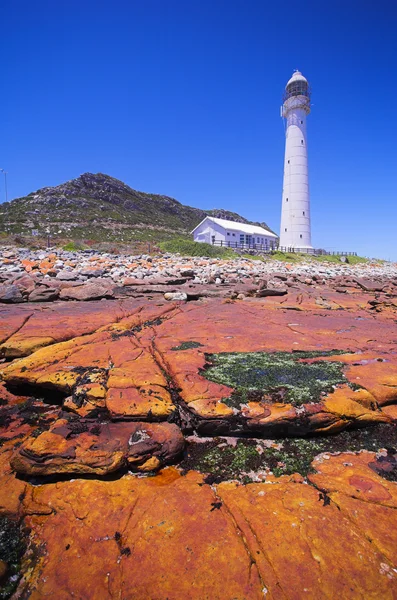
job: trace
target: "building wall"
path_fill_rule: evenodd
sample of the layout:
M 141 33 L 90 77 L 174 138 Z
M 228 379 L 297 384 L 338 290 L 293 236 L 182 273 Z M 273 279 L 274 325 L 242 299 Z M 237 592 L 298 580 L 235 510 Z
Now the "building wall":
M 280 231 L 280 247 L 311 247 L 310 203 L 309 198 L 308 163 L 306 122 L 307 112 L 302 108 L 291 106 L 286 106 L 287 102 L 284 106 L 284 114 L 287 120 L 286 127 L 286 138 L 282 203 L 282 215 Z M 291 98 L 288 102 L 296 100 Z
M 228 230 L 209 220 L 205 220 L 194 232 L 194 241 L 212 244 L 213 237 L 218 244 L 221 240 L 226 246 L 229 241 L 231 246 L 234 246 L 237 241 L 238 246 L 241 242 L 240 236 L 244 236 L 244 244 L 247 240 L 246 233 L 242 231 Z M 263 235 L 251 235 L 251 244 L 261 244 L 265 247 L 267 241 L 267 247 L 271 248 L 276 246 L 276 242 L 275 238 L 270 237 Z
M 200 225 L 194 232 L 194 241 L 210 243 L 211 245 L 213 236 L 215 236 L 215 241 L 225 241 L 226 237 L 226 232 L 224 228 L 209 220 L 205 220 Z

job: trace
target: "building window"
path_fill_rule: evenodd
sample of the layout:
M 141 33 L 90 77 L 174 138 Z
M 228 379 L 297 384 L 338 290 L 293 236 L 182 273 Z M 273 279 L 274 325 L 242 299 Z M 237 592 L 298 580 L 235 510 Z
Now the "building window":
M 227 236 L 230 236 L 230 232 L 227 232 Z
M 300 236 L 301 239 L 303 237 L 301 233 Z
M 290 164 L 290 160 L 288 160 L 288 164 Z
M 303 124 L 303 120 L 301 120 L 301 124 Z
M 235 236 L 235 233 L 232 233 L 232 236 Z
M 285 228 L 285 232 L 287 232 L 287 228 Z
M 257 241 L 258 245 L 260 243 L 260 239 L 258 236 Z
M 288 198 L 286 198 L 286 202 L 288 202 Z
M 302 140 L 301 138 L 301 144 L 305 143 L 304 142 L 303 138 Z
M 305 215 L 305 211 L 304 210 L 302 214 L 303 214 L 304 217 Z

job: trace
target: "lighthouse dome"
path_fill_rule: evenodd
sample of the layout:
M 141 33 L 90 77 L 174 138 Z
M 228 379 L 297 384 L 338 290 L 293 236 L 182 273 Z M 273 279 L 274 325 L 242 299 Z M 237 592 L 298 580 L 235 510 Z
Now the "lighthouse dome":
M 308 83 L 307 79 L 303 76 L 301 72 L 297 70 L 295 70 L 292 76 L 288 82 L 286 86 L 286 88 L 291 84 L 297 82 L 305 82 L 307 85 Z

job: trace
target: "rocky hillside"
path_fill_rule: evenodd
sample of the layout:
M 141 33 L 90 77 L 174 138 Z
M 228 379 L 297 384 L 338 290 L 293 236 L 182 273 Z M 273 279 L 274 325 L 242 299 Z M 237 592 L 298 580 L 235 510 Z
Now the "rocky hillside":
M 119 180 L 104 174 L 86 173 L 77 178 L 55 187 L 43 188 L 26 196 L 0 205 L 0 231 L 9 234 L 30 234 L 32 229 L 36 229 L 43 235 L 48 228 L 52 236 L 68 237 L 73 239 L 135 241 L 147 240 L 160 241 L 179 235 L 186 235 L 207 215 L 241 221 L 247 223 L 251 222 L 237 214 L 223 209 L 215 209 L 207 211 L 183 205 L 171 197 L 140 192 L 133 189 Z M 264 222 L 261 226 L 268 227 Z

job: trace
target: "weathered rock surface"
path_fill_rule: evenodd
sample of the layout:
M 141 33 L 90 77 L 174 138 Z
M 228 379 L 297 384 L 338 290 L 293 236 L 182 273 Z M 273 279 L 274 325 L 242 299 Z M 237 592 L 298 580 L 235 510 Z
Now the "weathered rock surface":
M 256 280 L 252 295 L 247 281 L 243 301 L 226 298 L 208 298 L 181 303 L 164 300 L 161 296 L 110 300 L 2 305 L 0 331 L 2 354 L 0 396 L 0 515 L 22 523 L 26 543 L 16 597 L 43 598 L 155 598 L 159 600 L 254 598 L 357 598 L 391 600 L 397 597 L 397 454 L 396 439 L 397 407 L 396 308 L 390 300 L 373 305 L 374 294 L 347 280 L 343 295 L 312 277 L 310 284 L 294 280 L 286 295 L 261 297 L 258 291 L 270 289 Z M 207 368 L 213 354 L 240 353 L 243 362 L 248 353 L 283 353 L 296 357 L 296 349 L 307 353 L 294 360 L 302 366 L 339 363 L 341 381 L 310 400 L 289 399 L 286 388 L 243 396 L 237 387 L 208 379 Z M 213 443 L 226 451 L 206 455 L 212 465 L 224 456 L 231 473 L 239 471 L 238 481 L 212 478 L 203 461 L 199 473 L 188 470 L 190 441 L 179 469 L 163 465 L 177 462 L 184 448 L 184 435 L 190 434 L 198 447 Z M 332 454 L 323 450 L 328 440 L 342 436 L 345 449 L 359 431 L 367 451 Z M 297 436 L 289 456 L 276 436 Z M 266 470 L 255 466 L 264 452 L 268 458 Z M 369 427 L 380 430 L 378 437 L 364 437 Z M 310 457 L 304 472 L 298 467 L 307 452 Z M 245 444 L 231 436 L 243 432 Z M 202 438 L 222 434 L 228 438 Z M 215 291 L 225 285 L 213 283 Z
M 184 439 L 178 427 L 169 423 L 100 423 L 84 420 L 70 421 L 62 419 L 53 423 L 50 430 L 45 431 L 36 437 L 29 437 L 15 452 L 9 463 L 16 472 L 26 475 L 57 475 L 66 473 L 103 475 L 129 467 L 144 471 L 155 470 L 175 460 L 183 449 Z

